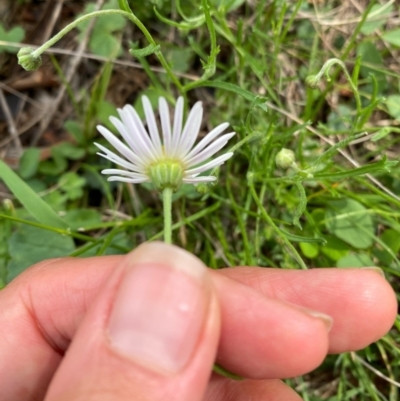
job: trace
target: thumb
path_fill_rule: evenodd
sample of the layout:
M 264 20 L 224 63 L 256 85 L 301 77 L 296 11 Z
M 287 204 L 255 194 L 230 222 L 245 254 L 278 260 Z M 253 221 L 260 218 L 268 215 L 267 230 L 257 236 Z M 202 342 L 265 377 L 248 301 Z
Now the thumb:
M 116 401 L 149 400 L 194 401 L 203 399 L 215 357 L 219 338 L 219 307 L 206 266 L 191 254 L 177 247 L 160 243 L 145 243 L 128 255 L 103 289 L 94 303 L 89 309 L 52 381 L 45 399 L 46 401 L 91 400 L 101 401 L 108 400 Z

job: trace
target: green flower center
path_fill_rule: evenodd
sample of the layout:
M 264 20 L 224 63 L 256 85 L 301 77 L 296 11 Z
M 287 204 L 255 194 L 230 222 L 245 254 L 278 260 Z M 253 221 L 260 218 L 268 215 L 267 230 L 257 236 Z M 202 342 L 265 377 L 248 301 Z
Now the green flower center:
M 176 191 L 182 183 L 183 178 L 184 174 L 184 170 L 182 164 L 176 161 L 172 160 L 163 160 L 149 166 L 147 173 L 151 181 L 156 187 L 159 190 L 163 190 L 166 188 L 170 188 Z

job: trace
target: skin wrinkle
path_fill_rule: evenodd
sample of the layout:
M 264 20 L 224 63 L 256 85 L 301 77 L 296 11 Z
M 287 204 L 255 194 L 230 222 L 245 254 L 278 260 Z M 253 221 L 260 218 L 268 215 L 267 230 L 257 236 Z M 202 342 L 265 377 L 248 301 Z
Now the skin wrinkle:
M 43 303 L 52 305 L 54 300 L 61 298 L 67 302 L 60 310 L 62 313 L 64 309 L 71 310 L 76 310 L 75 314 L 68 314 L 70 319 L 69 322 L 64 321 L 61 327 L 59 321 L 55 322 L 53 318 L 58 319 L 59 314 L 56 310 L 49 311 L 45 310 L 45 317 L 38 313 L 34 314 L 39 321 L 44 320 L 51 322 L 51 327 L 47 327 L 46 337 L 52 337 L 52 341 L 55 345 L 53 348 L 64 353 L 75 333 L 75 328 L 79 325 L 99 290 L 98 282 L 91 280 L 91 277 L 87 275 L 80 276 L 76 274 L 75 269 L 72 269 L 61 276 L 63 281 L 57 280 L 57 288 L 54 286 L 51 291 L 47 293 L 48 303 L 43 299 L 44 293 L 40 290 L 41 282 L 38 283 L 36 287 L 31 289 L 32 299 L 32 307 L 36 310 L 40 310 Z M 59 262 L 55 269 L 63 269 L 63 265 L 70 263 L 70 258 L 53 260 L 55 263 Z M 47 273 L 46 263 L 44 267 L 40 264 L 34 268 L 38 268 L 37 275 L 39 276 Z M 78 295 L 71 298 L 70 293 Z M 109 271 L 105 271 L 104 274 L 109 276 Z M 60 296 L 60 286 L 62 289 L 62 296 Z M 73 280 L 77 276 L 79 280 Z M 100 278 L 99 282 L 105 281 Z M 35 306 L 36 302 L 40 305 Z
M 44 303 L 52 306 L 50 311 L 46 311 L 46 317 L 42 317 L 40 304 L 44 302 L 43 293 L 39 293 L 38 289 L 29 282 L 23 287 L 20 296 L 21 300 L 25 307 L 27 312 L 32 318 L 33 324 L 37 327 L 37 331 L 54 351 L 61 356 L 63 356 L 72 338 L 67 333 L 63 333 L 60 326 L 55 319 L 58 319 L 59 313 L 64 313 L 63 308 L 53 309 L 52 293 L 46 294 L 49 301 Z M 57 288 L 55 296 L 59 296 L 62 293 L 68 295 L 68 284 L 63 280 Z M 63 295 L 63 298 L 69 300 L 72 298 L 64 295 Z M 37 297 L 40 296 L 39 305 L 37 305 Z
M 22 328 L 28 328 L 28 330 L 21 330 L 24 334 L 24 341 L 28 341 L 31 348 L 50 348 L 48 340 L 43 336 L 40 326 L 34 314 L 30 308 L 26 296 L 22 295 L 25 291 L 23 289 L 28 287 L 23 286 L 20 292 L 16 293 L 15 297 L 20 301 L 15 302 L 12 298 L 12 304 L 17 305 L 20 310 L 17 317 L 18 320 L 12 319 L 12 322 L 17 322 L 16 324 Z M 20 386 L 17 390 L 17 399 L 29 401 L 38 401 L 43 399 L 43 389 L 40 387 L 43 381 L 47 382 L 48 373 L 46 370 L 40 371 L 31 368 L 35 367 L 28 363 L 23 373 L 25 380 L 22 380 Z M 15 339 L 12 331 L 9 332 L 3 328 L 0 332 L 0 336 L 2 333 L 2 342 L 4 347 L 3 340 L 9 341 L 9 346 L 12 350 L 15 346 Z M 48 355 L 49 358 L 45 360 L 41 359 L 45 362 L 53 363 L 54 359 L 53 355 Z M 33 359 L 38 357 L 38 354 L 32 354 Z M 10 334 L 10 339 L 6 336 L 7 332 Z M 30 330 L 31 327 L 36 327 L 36 330 Z M 26 337 L 30 334 L 30 338 Z M 40 354 L 41 358 L 44 354 Z

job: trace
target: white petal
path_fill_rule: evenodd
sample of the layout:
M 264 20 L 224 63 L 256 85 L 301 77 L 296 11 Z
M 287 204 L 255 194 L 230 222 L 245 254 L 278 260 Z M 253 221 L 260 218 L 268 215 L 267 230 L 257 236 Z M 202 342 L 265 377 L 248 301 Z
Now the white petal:
M 203 182 L 211 182 L 216 180 L 216 177 L 212 176 L 202 176 L 198 177 L 184 178 L 182 181 L 185 183 L 189 184 L 193 184 Z
M 123 125 L 125 133 L 121 131 L 121 135 L 123 135 L 125 139 L 128 143 L 143 159 L 147 161 L 152 160 L 152 155 L 145 143 L 140 134 L 137 130 L 134 122 L 130 120 L 129 113 L 128 113 L 122 109 L 117 109 Z
M 202 120 L 203 114 L 202 102 L 198 101 L 193 107 L 190 112 L 187 120 L 184 127 L 177 150 L 177 156 L 182 159 L 189 152 L 197 138 L 200 128 Z
M 200 166 L 193 169 L 187 170 L 186 169 L 185 174 L 190 175 L 198 174 L 203 172 L 220 165 L 224 163 L 227 160 L 232 157 L 233 153 L 234 152 L 229 152 L 225 154 L 220 156 L 213 160 L 205 164 Z
M 133 133 L 129 134 L 124 124 L 117 118 L 113 116 L 109 116 L 111 117 L 109 118 L 111 122 L 115 127 L 129 146 L 137 158 L 136 157 L 135 163 L 139 164 L 143 164 L 142 160 L 141 159 L 138 155 L 142 154 L 141 148 L 142 147 L 138 146 L 138 142 L 133 140 L 134 136 Z
M 105 169 L 100 172 L 103 174 L 117 174 L 122 176 L 126 176 L 132 178 L 148 179 L 147 178 L 147 176 L 143 174 L 131 173 L 133 172 L 117 169 Z
M 136 179 L 132 178 L 115 176 L 111 176 L 107 178 L 107 181 L 117 181 L 131 183 L 140 183 L 145 182 L 150 180 L 146 178 L 145 179 L 139 178 Z
M 121 158 L 122 162 L 116 160 L 111 156 L 103 154 L 99 152 L 97 152 L 98 155 L 120 166 L 128 169 L 131 171 L 143 174 L 144 170 L 136 166 L 131 165 L 130 163 L 126 162 L 122 159 Z
M 104 127 L 98 124 L 97 129 L 111 145 L 121 154 L 126 158 L 132 162 L 135 163 L 137 159 L 138 161 L 138 156 L 130 149 L 124 144 L 113 134 L 107 129 Z M 142 162 L 146 162 L 146 158 L 141 158 L 140 161 Z
M 143 173 L 144 169 L 140 167 L 130 163 L 126 161 L 117 155 L 107 150 L 104 155 L 103 153 L 97 152 L 97 154 L 106 159 L 109 160 L 114 163 L 131 171 L 137 172 L 139 173 Z M 101 145 L 95 143 L 96 146 L 100 147 Z
M 182 130 L 183 110 L 184 105 L 183 98 L 184 97 L 179 97 L 177 100 L 175 109 L 174 120 L 173 130 L 172 134 L 172 138 L 171 153 L 166 155 L 169 157 L 174 157 L 179 143 Z
M 163 141 L 165 152 L 167 155 L 171 153 L 171 127 L 169 111 L 168 105 L 166 99 L 160 96 L 159 101 L 159 110 L 162 130 L 163 136 Z
M 154 149 L 154 147 L 138 115 L 134 108 L 130 105 L 125 105 L 122 110 L 118 110 L 123 121 L 128 130 L 137 139 L 140 144 L 141 148 L 141 153 L 145 156 L 147 160 L 151 159 L 153 161 L 157 159 L 157 154 Z
M 206 146 L 222 133 L 229 125 L 230 124 L 226 122 L 216 127 L 205 136 L 190 152 L 185 158 L 188 159 L 192 157 L 198 153 Z
M 189 167 L 194 166 L 206 160 L 225 146 L 228 141 L 236 134 L 234 133 L 230 133 L 232 134 L 227 134 L 218 139 L 199 153 L 195 155 L 195 156 L 188 160 L 184 160 L 184 163 Z
M 142 96 L 142 100 L 143 108 L 145 113 L 147 124 L 150 134 L 150 136 L 154 146 L 158 153 L 158 156 L 162 156 L 162 147 L 158 129 L 155 117 L 150 101 L 147 96 Z

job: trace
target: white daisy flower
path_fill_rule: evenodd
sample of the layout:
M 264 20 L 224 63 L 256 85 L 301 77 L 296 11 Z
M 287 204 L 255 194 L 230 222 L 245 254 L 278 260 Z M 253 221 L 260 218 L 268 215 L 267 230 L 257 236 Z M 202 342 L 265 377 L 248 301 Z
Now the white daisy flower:
M 202 102 L 197 102 L 190 111 L 186 122 L 183 128 L 183 116 L 184 102 L 182 97 L 178 98 L 175 110 L 173 127 L 171 129 L 170 116 L 167 102 L 164 97 L 159 97 L 159 107 L 160 123 L 162 135 L 160 136 L 157 122 L 149 100 L 145 95 L 142 100 L 148 131 L 147 131 L 134 108 L 129 104 L 118 110 L 120 118 L 110 117 L 112 123 L 124 139 L 125 144 L 106 128 L 100 125 L 96 127 L 106 140 L 118 151 L 120 155 L 116 154 L 100 144 L 94 143 L 101 151 L 99 155 L 111 161 L 124 169 L 105 169 L 101 173 L 109 175 L 108 181 L 119 181 L 133 183 L 151 182 L 159 189 L 170 188 L 175 190 L 183 183 L 197 184 L 216 180 L 215 176 L 200 176 L 201 173 L 221 165 L 232 156 L 234 152 L 229 152 L 208 161 L 212 156 L 224 147 L 235 134 L 234 132 L 220 136 L 230 124 L 226 122 L 219 125 L 210 132 L 194 146 L 201 125 L 203 113 Z

